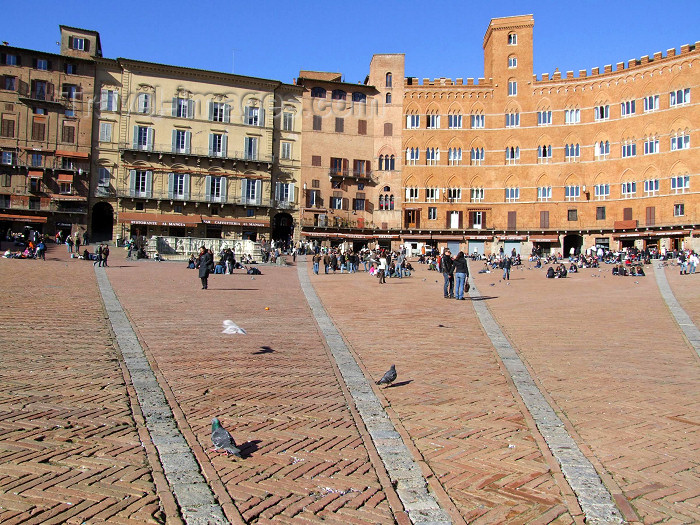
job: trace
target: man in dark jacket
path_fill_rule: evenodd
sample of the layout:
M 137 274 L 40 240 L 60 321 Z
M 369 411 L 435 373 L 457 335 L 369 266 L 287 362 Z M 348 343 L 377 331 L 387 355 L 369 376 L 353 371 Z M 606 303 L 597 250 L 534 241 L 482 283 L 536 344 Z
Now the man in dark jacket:
M 440 270 L 444 278 L 444 298 L 454 298 L 454 274 L 453 261 L 451 257 L 451 253 L 449 249 L 446 249 L 440 260 Z
M 208 277 L 211 270 L 211 266 L 213 265 L 213 256 L 203 245 L 200 249 L 200 254 L 198 260 L 199 276 L 201 280 L 202 285 L 202 289 L 208 289 Z

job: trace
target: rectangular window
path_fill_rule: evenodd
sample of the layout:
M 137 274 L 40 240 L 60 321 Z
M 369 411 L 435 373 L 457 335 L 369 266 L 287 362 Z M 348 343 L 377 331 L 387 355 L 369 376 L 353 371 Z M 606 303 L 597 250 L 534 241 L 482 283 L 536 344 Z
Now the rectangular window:
M 98 183 L 98 187 L 109 187 L 110 183 L 111 174 L 108 168 L 101 167 L 99 168 Z
M 112 138 L 112 130 L 113 124 L 110 122 L 100 122 L 99 133 L 99 142 L 111 142 Z
M 596 220 L 605 220 L 606 218 L 606 208 L 603 206 L 598 206 L 600 207 L 596 207 Z
M 312 155 L 312 166 L 318 166 L 318 167 L 322 166 L 322 157 L 318 155 L 314 155 L 313 157 Z
M 330 198 L 330 208 L 338 210 L 342 209 L 343 200 L 342 197 L 338 197 L 334 196 Z
M 549 228 L 549 211 L 540 211 L 540 228 Z
M 72 184 L 70 183 L 61 182 L 59 188 L 59 192 L 62 194 L 71 194 L 72 190 Z
M 568 201 L 574 201 L 580 199 L 580 186 L 568 185 L 570 186 L 565 186 L 565 199 Z
M 14 152 L 10 151 L 2 151 L 1 163 L 4 165 L 13 165 L 14 163 L 14 159 L 15 157 Z
M 565 124 L 573 124 L 580 123 L 580 109 L 569 109 L 565 111 Z
M 178 153 L 189 153 L 189 132 L 185 130 L 174 130 L 173 135 L 173 152 Z
M 212 133 L 210 136 L 210 156 L 222 158 L 226 156 L 226 136 L 221 133 Z
M 511 96 L 516 96 L 517 94 L 517 82 L 515 81 L 509 81 L 508 84 L 508 95 Z
M 569 209 L 567 214 L 568 220 L 569 221 L 577 221 L 577 210 L 575 209 Z
M 651 95 L 643 98 L 644 104 L 644 112 L 648 112 L 655 111 L 659 109 L 659 95 Z
M 183 98 L 173 98 L 174 112 L 173 116 L 181 118 L 193 118 L 194 101 Z
M 363 198 L 358 197 L 353 200 L 353 210 L 358 211 L 364 211 L 365 209 L 365 199 Z
M 358 135 L 366 135 L 367 133 L 367 121 L 365 120 L 358 120 Z
M 77 65 L 72 63 L 66 63 L 65 66 L 65 73 L 68 74 L 77 74 Z
M 245 137 L 244 141 L 245 157 L 246 160 L 257 160 L 258 143 L 258 139 L 255 137 Z
M 145 126 L 135 126 L 134 149 L 145 151 L 151 151 L 153 148 L 153 128 Z
M 68 100 L 73 100 L 81 97 L 80 95 L 78 86 L 71 84 L 63 84 L 62 89 L 62 97 Z
M 473 222 L 472 227 L 475 229 L 480 229 L 483 227 L 484 221 L 484 212 L 480 211 L 473 212 Z
M 507 114 L 506 115 L 506 127 L 519 127 L 520 121 L 519 117 L 519 113 L 509 113 Z
M 290 142 L 281 142 L 281 158 L 284 159 L 288 160 L 292 158 L 292 143 Z
M 427 124 L 427 129 L 439 129 L 440 127 L 440 115 L 436 115 L 434 114 L 432 115 L 428 115 L 426 116 Z
M 511 68 L 516 68 L 517 66 L 517 57 L 512 56 L 508 58 L 508 67 Z
M 644 191 L 646 196 L 650 196 L 657 195 L 659 191 L 660 183 L 659 179 L 653 179 L 649 180 L 644 180 Z
M 84 51 L 86 46 L 85 47 L 86 42 L 85 38 L 73 37 L 69 37 L 70 43 L 69 41 L 69 46 L 71 49 Z
M 629 100 L 631 101 L 622 102 L 621 105 L 621 116 L 624 117 L 630 116 L 636 112 L 635 107 L 635 100 Z
M 633 197 L 636 193 L 636 182 L 626 182 L 621 184 L 621 193 L 623 198 L 629 198 Z
M 42 167 L 43 165 L 43 155 L 40 153 L 32 153 L 30 162 L 32 167 Z
M 116 90 L 106 89 L 101 89 L 100 111 L 117 111 L 117 103 L 118 93 Z
M 11 174 L 7 173 L 4 173 L 0 174 L 0 185 L 3 187 L 10 187 L 11 185 Z M 9 195 L 0 195 L 0 198 L 7 198 L 7 205 L 4 207 L 9 207 Z
M 244 112 L 244 123 L 247 125 L 256 126 L 260 126 L 260 109 L 256 107 L 246 106 Z
M 282 202 L 287 203 L 292 202 L 294 199 L 293 193 L 294 189 L 294 183 L 276 183 L 275 193 L 275 197 L 278 202 Z
M 62 169 L 68 169 L 72 170 L 76 169 L 75 166 L 75 160 L 69 157 L 64 157 L 63 156 L 61 165 Z
M 473 114 L 470 116 L 471 124 L 471 128 L 473 129 L 477 129 L 484 128 L 485 126 L 485 115 L 481 114 Z
M 686 88 L 673 91 L 671 91 L 670 96 L 670 107 L 674 107 L 690 103 L 690 88 Z
M 679 176 L 671 177 L 671 191 L 674 193 L 684 193 L 686 189 L 691 188 L 689 183 L 690 177 L 687 175 L 683 176 Z
M 406 201 L 409 202 L 415 202 L 419 199 L 418 198 L 419 191 L 417 187 L 407 187 L 406 190 Z
M 71 143 L 71 144 L 75 142 L 75 126 L 68 126 L 64 124 L 62 131 L 62 141 L 66 143 Z
M 221 202 L 223 197 L 223 187 L 225 183 L 225 178 L 217 176 L 211 176 L 210 180 L 209 197 L 211 202 Z M 248 186 L 255 187 L 255 184 L 249 184 Z
M 45 137 L 45 122 L 41 121 L 37 121 L 35 120 L 32 125 L 32 140 L 37 141 L 44 141 Z
M 452 115 L 448 115 L 448 128 L 451 129 L 462 129 L 462 115 L 458 114 L 450 114 Z
M 437 220 L 437 207 L 428 207 L 428 220 Z
M 654 137 L 645 140 L 644 145 L 644 155 L 659 153 L 659 140 Z
M 185 173 L 172 173 L 172 192 L 169 198 L 185 199 Z
M 16 91 L 17 87 L 17 77 L 8 75 L 4 75 L 6 76 L 3 76 L 3 83 L 2 85 L 4 90 L 15 91 Z
M 413 114 L 415 115 L 406 115 L 406 128 L 409 129 L 416 129 L 420 127 L 420 115 L 419 115 Z
M 36 69 L 45 71 L 49 69 L 48 63 L 48 59 L 36 59 Z
M 551 125 L 552 121 L 552 111 L 537 111 L 538 126 L 546 126 Z
M 335 132 L 338 133 L 343 133 L 344 131 L 344 118 L 339 117 L 335 117 Z
M 688 149 L 690 146 L 690 135 L 683 133 L 679 135 L 675 135 L 671 137 L 671 151 L 674 151 L 684 149 Z
M 517 212 L 515 211 L 508 211 L 507 220 L 507 229 L 510 230 L 516 230 L 517 228 Z
M 9 138 L 13 138 L 15 134 L 15 119 L 7 119 L 3 117 L 1 120 L 0 132 L 0 136 Z
M 321 131 L 322 129 L 322 117 L 318 115 L 314 115 L 313 118 L 313 130 L 317 131 Z
M 148 93 L 139 93 L 137 99 L 137 112 L 143 114 L 150 114 L 152 110 L 152 95 Z
M 552 189 L 551 185 L 546 187 L 539 187 L 537 188 L 538 192 L 538 201 L 547 201 L 551 200 L 552 196 Z
M 294 114 L 290 112 L 283 112 L 283 116 L 282 120 L 283 130 L 286 131 L 293 131 L 294 129 Z
M 609 119 L 609 105 L 594 106 L 594 116 L 596 121 Z
M 674 204 L 674 216 L 678 217 L 679 216 L 683 216 L 685 215 L 684 210 L 684 203 L 677 203 L 679 204 Z
M 142 170 L 133 170 L 131 173 L 133 179 L 131 182 L 132 188 L 131 196 L 136 197 L 150 197 L 148 190 L 150 176 L 150 172 Z
M 8 195 L 0 195 L 0 208 L 9 208 L 10 206 L 10 196 Z M 4 175 L 0 176 L 0 177 L 4 177 Z M 4 183 L 4 178 L 3 181 Z
M 435 202 L 439 200 L 439 191 L 441 191 L 437 188 L 426 188 L 426 201 L 431 202 Z
M 597 200 L 604 200 L 608 198 L 610 194 L 610 188 L 609 184 L 598 184 L 594 186 L 594 194 Z
M 393 134 L 393 124 L 391 123 L 384 123 L 384 136 L 392 136 Z M 365 131 L 366 129 L 366 123 L 365 125 Z
M 631 208 L 623 208 L 623 220 L 628 221 L 633 220 L 633 209 Z
M 636 156 L 636 144 L 634 143 L 623 143 L 622 146 L 622 158 L 625 158 L 632 157 Z
M 19 65 L 18 63 L 18 59 L 17 55 L 11 54 L 6 54 L 4 64 L 13 66 L 15 65 Z
M 518 201 L 520 196 L 519 193 L 519 188 L 506 188 L 505 191 L 505 198 L 506 202 L 514 202 Z
M 484 200 L 484 198 L 485 192 L 483 188 L 473 188 L 470 190 L 470 194 L 471 202 L 480 202 Z

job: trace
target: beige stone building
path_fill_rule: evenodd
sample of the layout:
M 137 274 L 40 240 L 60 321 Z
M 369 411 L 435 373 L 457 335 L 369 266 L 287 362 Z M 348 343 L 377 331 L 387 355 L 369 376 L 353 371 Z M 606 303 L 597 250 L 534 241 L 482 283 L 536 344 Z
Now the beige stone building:
M 0 109 L 1 113 L 0 140 L 0 231 L 4 237 L 8 231 L 19 233 L 28 228 L 53 236 L 59 229 L 65 234 L 85 233 L 87 225 L 89 172 L 90 165 L 94 68 L 93 58 L 101 55 L 100 39 L 96 32 L 61 25 L 60 54 L 56 54 L 18 48 L 7 45 L 0 47 Z
M 533 75 L 533 19 L 531 15 L 492 19 L 484 38 L 484 78 L 430 79 L 405 78 L 402 189 L 405 197 L 400 238 L 417 250 L 426 245 L 490 253 L 501 248 L 528 252 L 535 246 L 547 251 L 567 252 L 600 245 L 616 249 L 627 246 L 698 247 L 699 169 L 695 123 L 700 120 L 696 92 L 700 79 L 700 51 L 695 44 L 635 59 L 587 71 Z
M 305 89 L 303 99 L 303 125 L 304 145 L 302 153 L 302 186 L 304 193 L 301 216 L 302 236 L 308 241 L 315 240 L 327 245 L 346 244 L 355 248 L 377 244 L 388 245 L 399 238 L 401 199 L 400 195 L 402 94 L 403 90 L 403 55 L 375 55 L 370 65 L 370 73 L 363 83 L 345 83 L 340 73 L 301 71 L 296 83 Z
M 96 108 L 93 132 L 94 145 L 92 227 L 97 236 L 118 239 L 164 237 L 176 238 L 191 237 L 257 241 L 292 241 L 295 225 L 293 215 L 297 209 L 301 146 L 301 88 L 276 81 L 119 58 L 115 60 L 97 59 L 95 92 L 100 105 Z

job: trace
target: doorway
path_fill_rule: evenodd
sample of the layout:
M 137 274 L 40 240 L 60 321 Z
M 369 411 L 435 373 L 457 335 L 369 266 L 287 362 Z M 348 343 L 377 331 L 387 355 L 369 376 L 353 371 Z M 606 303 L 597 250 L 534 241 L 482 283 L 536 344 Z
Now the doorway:
M 98 202 L 93 207 L 92 211 L 91 230 L 91 234 L 90 238 L 92 242 L 100 242 L 111 241 L 113 237 L 114 217 L 114 213 L 112 205 L 107 202 Z

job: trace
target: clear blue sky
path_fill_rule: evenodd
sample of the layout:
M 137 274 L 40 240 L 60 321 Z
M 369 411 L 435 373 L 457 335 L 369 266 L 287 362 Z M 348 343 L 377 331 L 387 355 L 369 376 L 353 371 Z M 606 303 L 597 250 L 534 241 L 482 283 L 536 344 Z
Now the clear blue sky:
M 406 53 L 406 76 L 462 78 L 483 76 L 482 40 L 490 18 L 522 14 L 534 14 L 535 73 L 585 69 L 630 60 L 700 40 L 700 1 L 649 1 L 584 0 L 576 2 L 542 0 L 538 2 L 522 1 L 478 2 L 467 0 L 319 2 L 270 0 L 169 2 L 122 0 L 118 2 L 61 0 L 4 2 L 0 40 L 21 47 L 58 53 L 59 23 L 99 31 L 105 58 L 122 57 L 248 75 L 291 82 L 301 69 L 341 72 L 349 83 L 364 80 L 373 53 Z

